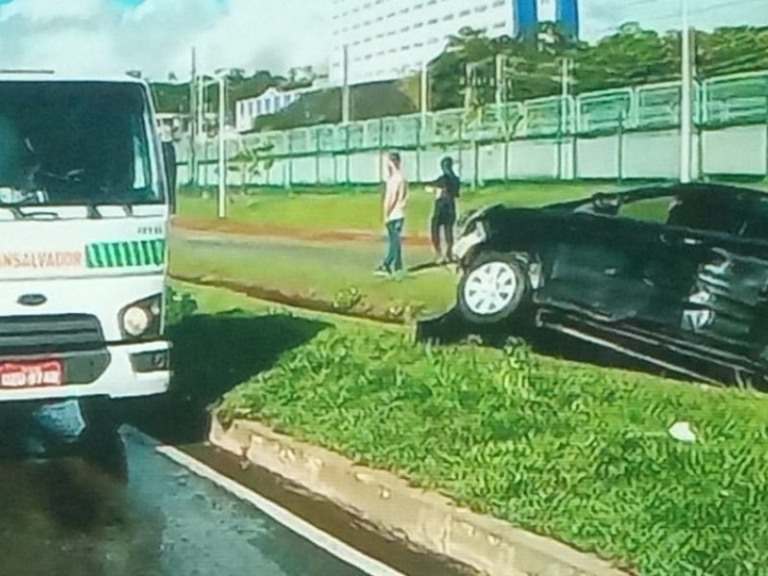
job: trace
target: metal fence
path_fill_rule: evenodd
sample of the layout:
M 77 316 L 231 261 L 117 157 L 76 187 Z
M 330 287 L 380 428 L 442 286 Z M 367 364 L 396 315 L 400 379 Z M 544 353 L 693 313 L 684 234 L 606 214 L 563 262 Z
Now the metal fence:
M 239 136 L 228 142 L 228 155 L 233 156 L 244 149 L 271 146 L 267 155 L 280 165 L 296 160 L 340 156 L 380 155 L 383 150 L 416 151 L 420 154 L 430 151 L 469 149 L 503 143 L 556 141 L 559 149 L 565 141 L 586 140 L 614 134 L 648 133 L 678 130 L 680 123 L 681 84 L 673 82 L 560 97 L 553 97 L 487 106 L 468 115 L 463 109 L 408 115 L 335 125 L 323 125 L 278 132 L 265 132 Z M 729 127 L 765 125 L 765 141 L 759 142 L 761 131 L 754 133 L 746 145 L 764 147 L 765 169 L 768 170 L 768 71 L 712 78 L 694 85 L 692 106 L 694 123 L 699 132 L 721 130 Z M 565 169 L 562 151 L 557 150 L 557 168 L 552 170 L 553 177 L 579 176 L 574 152 L 570 171 Z M 216 155 L 215 144 L 199 143 L 195 154 L 202 164 L 211 163 Z M 333 172 L 346 181 L 355 180 L 348 167 L 338 170 L 334 160 Z M 189 150 L 181 150 L 181 160 L 189 159 Z M 474 171 L 476 179 L 480 167 L 475 160 Z M 630 146 L 619 154 L 633 154 Z M 278 179 L 284 183 L 287 175 Z

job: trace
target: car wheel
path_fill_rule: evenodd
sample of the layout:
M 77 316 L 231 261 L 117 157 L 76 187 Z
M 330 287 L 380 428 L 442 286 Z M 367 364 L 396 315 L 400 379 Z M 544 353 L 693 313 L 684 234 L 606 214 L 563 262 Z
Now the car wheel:
M 459 283 L 457 299 L 460 311 L 465 318 L 474 323 L 483 324 L 493 324 L 507 318 L 519 309 L 529 291 L 529 285 L 526 273 L 521 265 L 512 255 L 495 252 L 483 252 L 474 259 L 465 271 Z

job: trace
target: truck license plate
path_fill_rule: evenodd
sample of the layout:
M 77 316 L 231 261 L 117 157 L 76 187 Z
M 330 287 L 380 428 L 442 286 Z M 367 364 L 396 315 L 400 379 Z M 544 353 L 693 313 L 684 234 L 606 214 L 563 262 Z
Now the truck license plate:
M 42 387 L 54 387 L 63 385 L 63 370 L 61 361 L 50 361 L 15 363 L 6 363 L 0 364 L 0 389 L 16 389 Z

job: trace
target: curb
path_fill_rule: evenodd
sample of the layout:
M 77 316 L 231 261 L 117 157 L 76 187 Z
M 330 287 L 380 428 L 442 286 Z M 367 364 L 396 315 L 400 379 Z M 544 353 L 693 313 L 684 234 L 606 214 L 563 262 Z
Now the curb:
M 237 420 L 226 430 L 214 415 L 209 435 L 212 444 L 292 482 L 314 494 L 325 498 L 370 523 L 383 532 L 474 568 L 488 576 L 630 576 L 629 572 L 621 571 L 608 562 L 550 539 L 521 530 L 505 522 L 458 507 L 445 497 L 409 486 L 407 482 L 393 474 L 356 465 L 350 460 L 335 453 L 277 433 L 260 423 Z

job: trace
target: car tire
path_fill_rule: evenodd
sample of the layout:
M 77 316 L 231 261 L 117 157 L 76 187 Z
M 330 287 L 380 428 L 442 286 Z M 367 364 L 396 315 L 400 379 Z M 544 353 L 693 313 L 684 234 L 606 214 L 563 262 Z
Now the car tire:
M 524 303 L 530 291 L 528 277 L 523 267 L 514 255 L 491 251 L 485 251 L 478 254 L 465 269 L 457 289 L 458 307 L 464 318 L 475 324 L 495 324 L 508 318 L 518 311 Z

